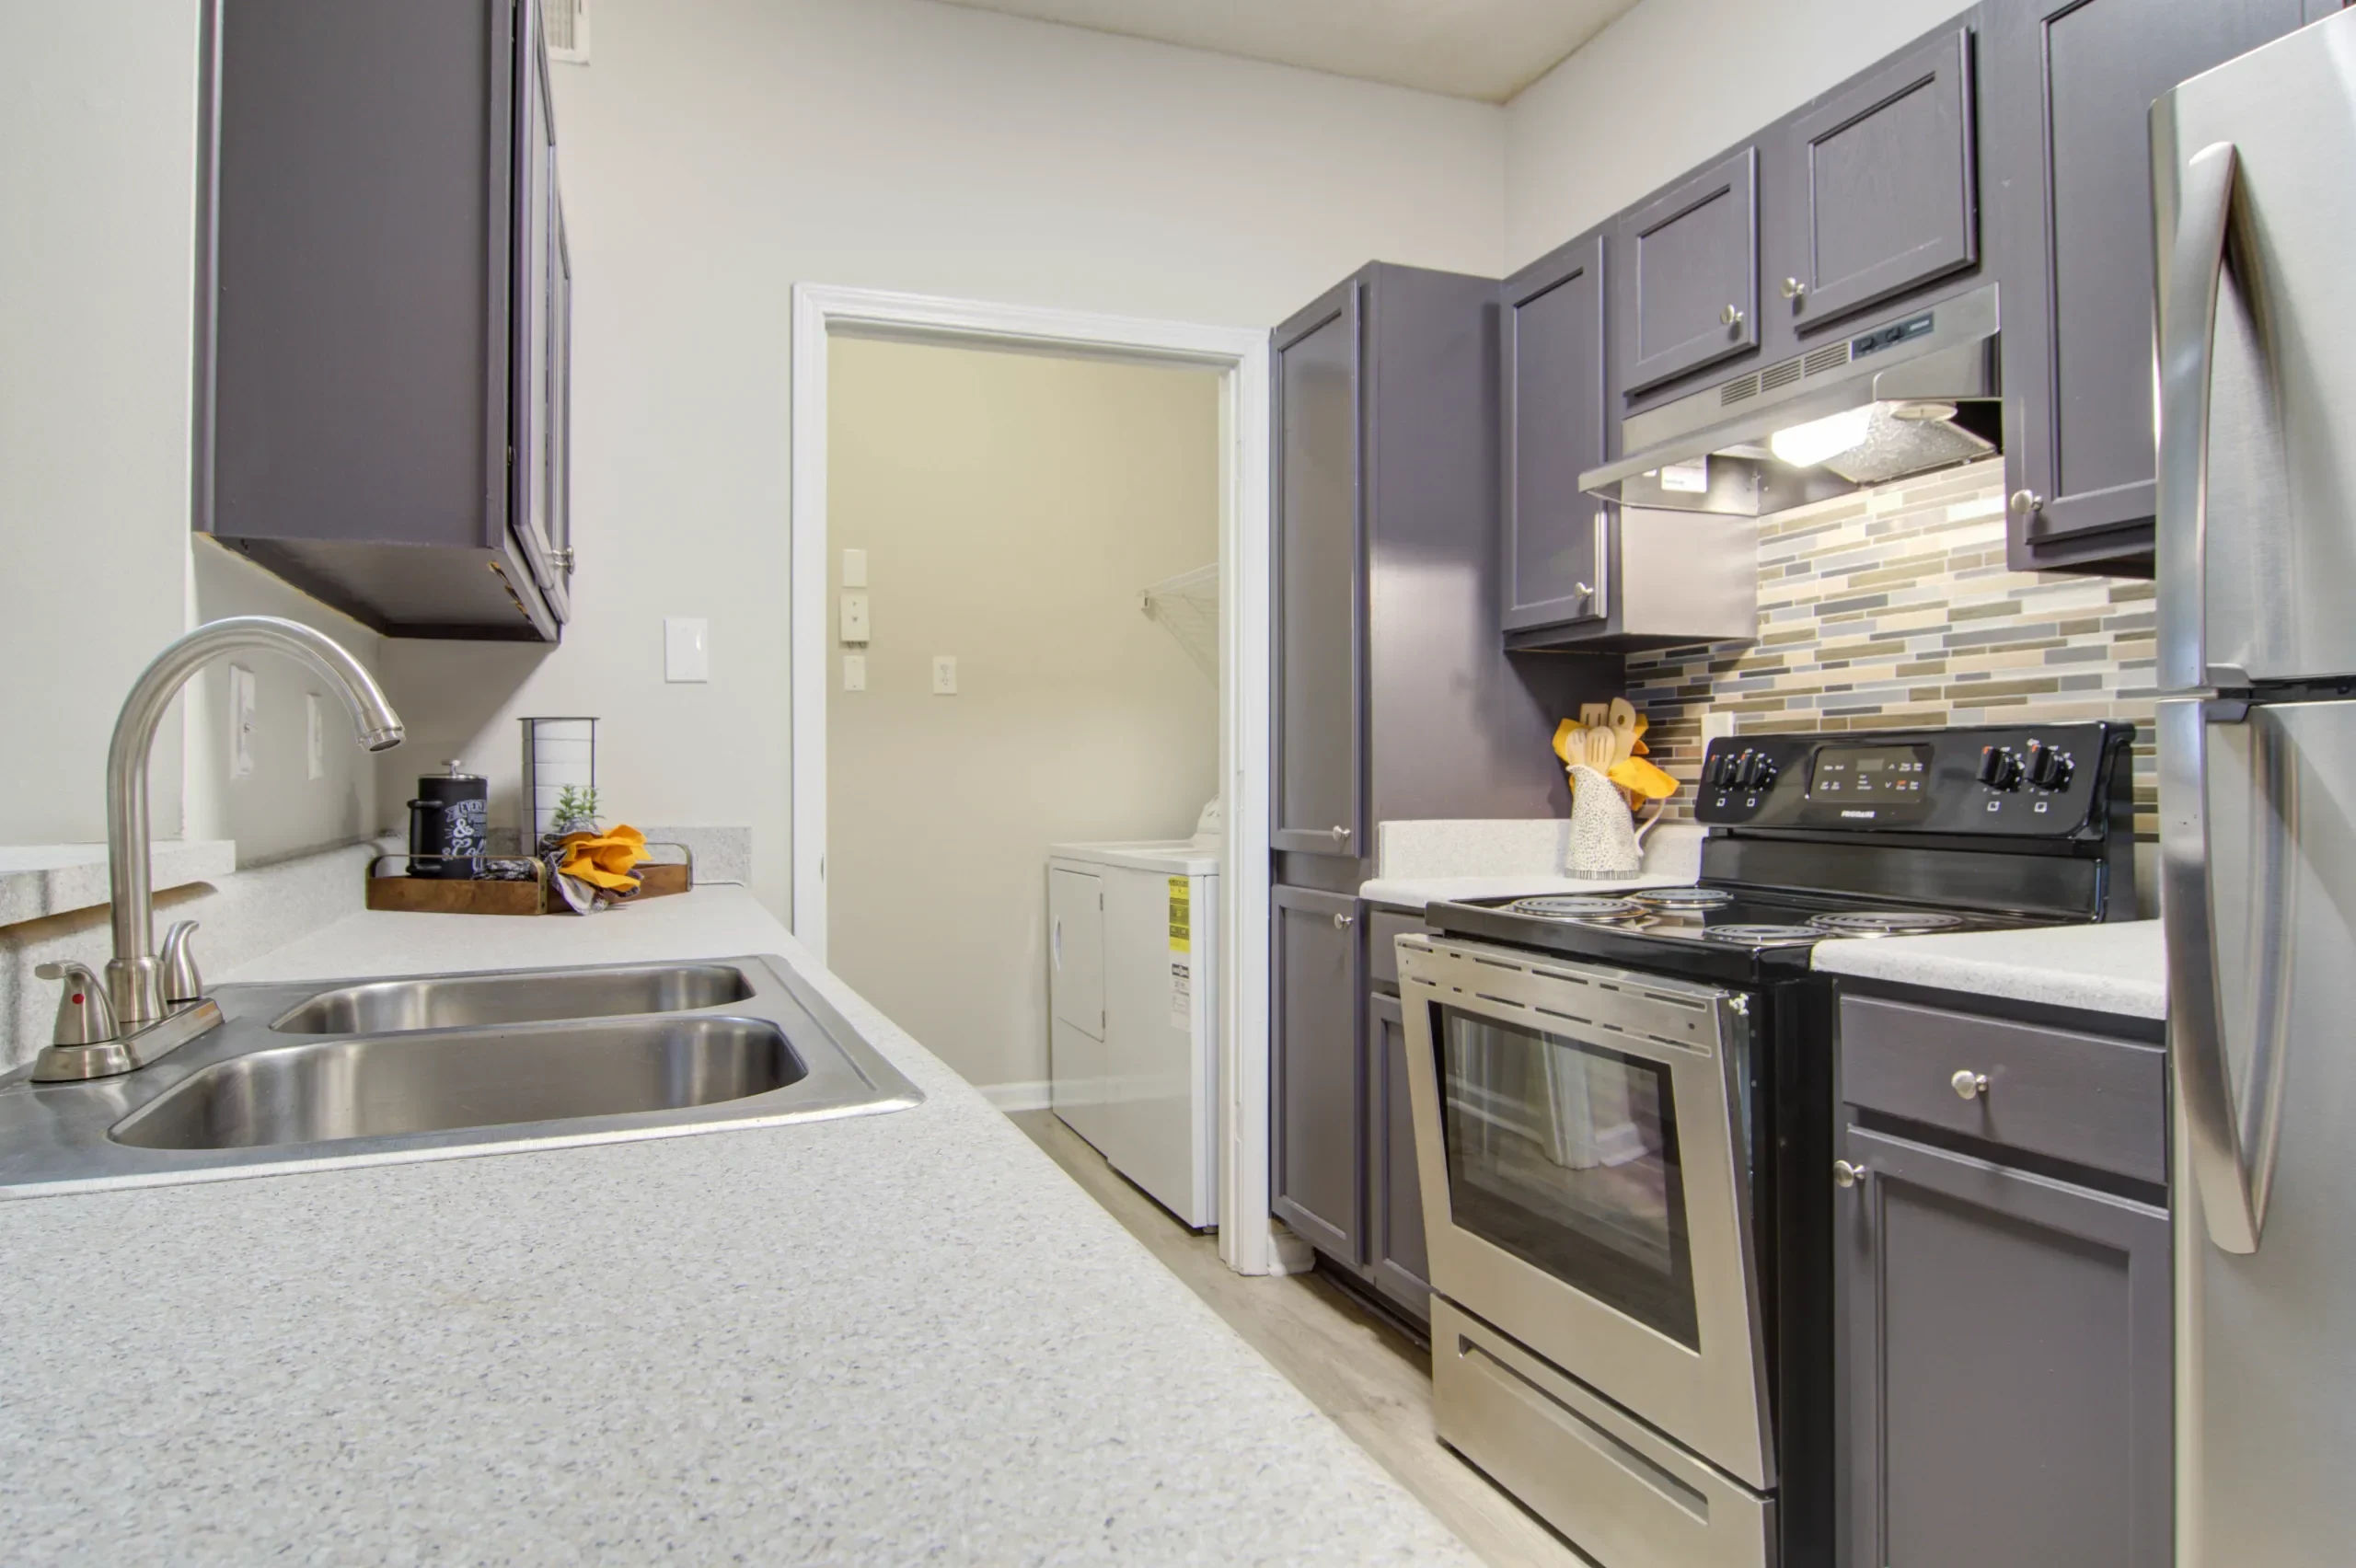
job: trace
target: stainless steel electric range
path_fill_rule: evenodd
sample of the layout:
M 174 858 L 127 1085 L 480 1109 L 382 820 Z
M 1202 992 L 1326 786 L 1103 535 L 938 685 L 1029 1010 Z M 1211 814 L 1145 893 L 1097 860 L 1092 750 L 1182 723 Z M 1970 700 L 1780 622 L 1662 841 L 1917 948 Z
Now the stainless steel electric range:
M 1815 942 L 2133 917 L 2129 725 L 2108 723 L 1764 737 L 1711 744 L 1695 810 L 1708 828 L 1698 884 L 1602 896 L 1430 905 L 1426 933 L 1398 939 L 1412 1104 L 1433 1287 L 1433 1356 L 1438 1434 L 1607 1568 L 1802 1568 L 1833 1560 L 1832 1223 L 1834 1076 L 1831 986 L 1809 969 Z

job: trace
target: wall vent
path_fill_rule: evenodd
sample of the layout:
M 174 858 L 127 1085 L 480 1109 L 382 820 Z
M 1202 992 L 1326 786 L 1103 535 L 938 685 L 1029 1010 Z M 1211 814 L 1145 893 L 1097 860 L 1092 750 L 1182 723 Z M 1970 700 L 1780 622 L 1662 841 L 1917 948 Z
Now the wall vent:
M 1720 389 L 1721 407 L 1729 406 L 1757 396 L 1760 390 L 1760 377 L 1753 373 L 1726 384 Z
M 1797 382 L 1802 377 L 1802 361 L 1796 357 L 1770 367 L 1761 374 L 1761 391 L 1772 392 Z
M 545 0 L 542 14 L 548 53 L 550 62 L 584 65 L 590 62 L 589 0 Z
M 1845 340 L 1809 353 L 1805 360 L 1805 375 L 1812 376 L 1845 365 L 1852 360 L 1851 344 Z

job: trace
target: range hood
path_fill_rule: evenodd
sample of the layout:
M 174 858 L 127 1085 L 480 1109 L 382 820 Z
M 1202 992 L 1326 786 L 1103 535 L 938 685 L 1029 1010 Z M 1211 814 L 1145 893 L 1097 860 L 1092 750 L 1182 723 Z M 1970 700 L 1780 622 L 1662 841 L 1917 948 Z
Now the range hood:
M 1931 306 L 1916 308 L 1762 369 L 1754 370 L 1633 416 L 1622 427 L 1626 456 L 1580 475 L 1582 490 L 1628 506 L 1745 516 L 1768 514 L 1889 480 L 1975 459 L 1998 450 L 2001 422 L 1997 363 L 1998 287 L 1992 283 Z

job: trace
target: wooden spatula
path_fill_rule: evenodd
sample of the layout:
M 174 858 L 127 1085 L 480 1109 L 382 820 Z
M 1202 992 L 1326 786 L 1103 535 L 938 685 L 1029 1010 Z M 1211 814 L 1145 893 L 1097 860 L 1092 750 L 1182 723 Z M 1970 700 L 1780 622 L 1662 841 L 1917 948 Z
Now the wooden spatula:
M 1634 747 L 1636 737 L 1636 714 L 1632 703 L 1623 697 L 1613 698 L 1608 706 L 1608 725 L 1615 739 L 1615 762 L 1626 760 L 1634 755 Z
M 1605 703 L 1585 703 L 1579 708 L 1578 721 L 1583 730 L 1606 726 L 1608 722 L 1609 705 Z

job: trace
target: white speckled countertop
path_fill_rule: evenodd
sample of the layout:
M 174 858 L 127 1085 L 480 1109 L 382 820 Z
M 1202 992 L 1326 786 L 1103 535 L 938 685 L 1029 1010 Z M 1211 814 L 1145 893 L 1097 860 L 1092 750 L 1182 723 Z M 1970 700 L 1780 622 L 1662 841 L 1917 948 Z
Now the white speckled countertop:
M 49 1198 L 0 1205 L 0 1312 L 12 1326 L 0 1359 L 0 1534 L 9 1563 L 491 1562 L 1471 1563 L 1452 1536 L 962 1080 L 827 974 L 743 890 L 709 888 L 586 920 L 356 914 L 229 978 L 258 980 L 782 951 L 930 1098 L 893 1114 L 626 1144 Z
M 1629 879 L 1600 880 L 1566 877 L 1560 870 L 1568 824 L 1498 822 L 1383 823 L 1378 876 L 1360 885 L 1359 896 L 1380 905 L 1419 911 L 1434 901 L 1593 893 L 1610 894 L 1651 886 L 1691 884 L 1698 879 L 1703 830 L 1687 823 L 1664 823 L 1646 836 L 1640 874 Z M 1393 856 L 1392 846 L 1404 838 L 1415 852 Z M 1419 838 L 1398 830 L 1423 830 Z
M 2150 1020 L 2165 1020 L 2165 951 L 2160 921 L 2148 921 L 1818 943 L 1812 963 L 1818 971 Z

